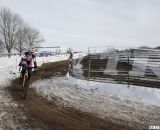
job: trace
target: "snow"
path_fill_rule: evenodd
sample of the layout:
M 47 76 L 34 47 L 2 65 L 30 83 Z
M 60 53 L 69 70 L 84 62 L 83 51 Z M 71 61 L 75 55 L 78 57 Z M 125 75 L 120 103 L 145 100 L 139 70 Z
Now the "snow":
M 129 123 L 133 123 L 133 121 L 146 124 L 155 122 L 159 118 L 160 112 L 160 90 L 155 88 L 148 88 L 130 85 L 132 86 L 128 87 L 126 85 L 118 84 L 104 83 L 89 81 L 82 80 L 74 78 L 69 76 L 59 77 L 53 78 L 46 80 L 40 80 L 33 83 L 30 87 L 34 88 L 42 97 L 51 102 L 53 101 L 57 103 L 57 105 L 65 107 L 73 107 L 79 110 L 91 113 L 101 118 L 107 118 L 121 120 L 125 121 Z
M 10 80 L 16 77 L 18 73 L 16 75 L 15 72 L 18 72 L 18 61 L 20 61 L 20 57 L 18 56 L 12 56 L 11 58 L 5 57 L 0 58 L 0 87 L 7 85 L 9 83 L 9 79 Z
M 55 91 L 56 87 L 55 89 L 56 85 L 58 87 L 64 86 L 64 89 L 72 89 L 76 88 L 77 89 L 81 89 L 85 91 L 92 92 L 92 91 L 96 92 L 97 95 L 107 95 L 117 97 L 121 99 L 126 99 L 131 101 L 136 102 L 142 103 L 146 105 L 153 105 L 160 106 L 160 89 L 138 86 L 123 84 L 105 83 L 99 82 L 89 81 L 78 79 L 75 78 L 70 76 L 69 77 L 65 76 L 67 77 L 52 78 L 52 79 L 38 81 L 32 84 L 33 87 L 36 87 L 37 91 L 43 89 L 44 91 L 44 95 L 52 95 L 52 93 L 56 93 Z M 66 91 L 64 90 L 61 91 L 62 95 L 61 94 L 62 98 L 64 93 L 65 94 Z

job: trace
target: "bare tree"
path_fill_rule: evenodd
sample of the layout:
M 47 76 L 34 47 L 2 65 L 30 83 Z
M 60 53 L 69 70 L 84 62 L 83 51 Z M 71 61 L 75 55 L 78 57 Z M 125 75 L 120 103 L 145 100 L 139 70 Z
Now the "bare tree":
M 20 54 L 24 51 L 27 50 L 25 49 L 29 47 L 27 40 L 28 42 L 27 38 L 28 28 L 27 26 L 22 24 L 23 25 L 19 28 L 18 32 L 17 39 L 16 43 L 15 48 Z
M 14 13 L 7 8 L 3 8 L 1 9 L 0 10 L 0 35 L 1 43 L 0 41 L 1 48 L 5 48 L 9 54 L 10 54 L 13 48 L 17 50 L 18 52 L 22 53 L 26 48 L 33 47 L 39 47 L 41 42 L 45 41 L 44 40 L 43 36 L 41 35 L 40 34 L 39 30 L 38 30 L 34 28 L 30 27 L 24 23 L 23 19 L 18 14 Z
M 4 47 L 3 49 L 1 38 L 0 41 L 0 52 L 1 54 L 4 50 Z
M 16 50 L 20 53 L 21 53 L 27 49 L 28 48 L 35 47 L 39 47 L 41 42 L 45 41 L 44 40 L 42 36 L 41 36 L 39 31 L 37 29 L 29 27 L 29 26 L 22 24 L 23 25 L 19 28 L 17 37 L 17 41 L 15 47 Z
M 34 28 L 28 27 L 27 38 L 27 40 L 29 47 L 39 47 L 41 42 L 44 42 L 44 38 L 43 37 L 40 33 L 39 30 L 38 30 Z
M 2 42 L 1 43 L 2 46 L 6 49 L 8 53 L 11 53 L 11 51 L 14 47 L 16 43 L 17 37 L 18 36 L 20 32 L 19 33 L 19 28 L 20 28 L 23 22 L 22 18 L 17 14 L 12 12 L 7 8 L 2 8 L 0 11 L 0 38 Z

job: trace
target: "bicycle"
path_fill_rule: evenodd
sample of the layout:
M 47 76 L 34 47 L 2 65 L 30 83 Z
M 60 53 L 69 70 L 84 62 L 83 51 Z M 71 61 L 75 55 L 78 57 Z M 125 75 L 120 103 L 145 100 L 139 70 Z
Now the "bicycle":
M 21 81 L 21 86 L 23 90 L 23 93 L 22 98 L 25 99 L 26 97 L 27 91 L 29 87 L 29 81 L 28 77 L 29 77 L 28 71 L 28 67 L 22 67 L 21 76 L 20 75 L 21 79 L 20 83 Z M 34 68 L 34 72 L 39 69 L 36 69 L 38 68 L 33 67 L 31 68 Z
M 21 79 L 20 83 L 21 81 L 21 86 L 23 90 L 22 98 L 25 99 L 26 97 L 27 92 L 29 84 L 28 83 L 28 71 L 27 67 L 23 67 L 21 73 Z

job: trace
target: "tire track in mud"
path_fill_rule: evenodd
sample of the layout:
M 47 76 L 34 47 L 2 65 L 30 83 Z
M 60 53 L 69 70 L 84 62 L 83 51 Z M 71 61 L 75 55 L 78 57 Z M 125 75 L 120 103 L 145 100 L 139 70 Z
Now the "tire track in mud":
M 12 96 L 14 100 L 20 104 L 21 110 L 25 113 L 27 118 L 27 122 L 32 125 L 27 129 L 36 129 L 37 124 L 38 126 L 37 130 L 38 129 L 49 130 L 126 130 L 131 129 L 129 130 L 133 130 L 135 129 L 131 128 L 125 124 L 118 124 L 114 123 L 108 119 L 104 120 L 98 118 L 88 113 L 86 113 L 76 110 L 72 108 L 59 108 L 56 104 L 52 103 L 50 103 L 46 101 L 37 95 L 33 89 L 29 89 L 28 93 L 27 91 L 27 96 L 25 100 L 22 100 L 21 97 L 22 90 L 18 84 L 19 79 L 14 79 L 10 87 L 8 87 L 8 89 Z M 58 72 L 58 75 L 63 75 L 67 73 L 67 61 L 63 61 L 61 62 L 49 63 L 42 65 L 36 73 L 32 75 L 32 81 L 30 82 L 33 82 L 40 79 L 47 79 L 57 74 Z

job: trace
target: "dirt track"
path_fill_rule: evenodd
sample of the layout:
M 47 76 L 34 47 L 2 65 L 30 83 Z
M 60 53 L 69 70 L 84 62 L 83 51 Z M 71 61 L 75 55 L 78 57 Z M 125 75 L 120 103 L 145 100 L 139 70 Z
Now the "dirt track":
M 60 108 L 53 103 L 52 104 L 45 101 L 34 92 L 34 90 L 30 89 L 29 90 L 27 94 L 27 98 L 24 100 L 21 99 L 21 89 L 18 84 L 18 79 L 15 79 L 10 87 L 8 88 L 14 100 L 20 104 L 22 112 L 23 110 L 26 115 L 28 120 L 29 125 L 30 123 L 32 127 L 27 129 L 33 129 L 54 130 L 130 130 L 134 129 L 129 127 L 125 124 L 122 125 L 114 123 L 108 119 L 104 120 L 102 120 L 88 113 L 84 113 L 77 110 L 75 110 L 71 108 Z M 44 65 L 33 75 L 31 83 L 39 79 L 49 78 L 49 77 L 53 76 L 57 73 L 62 74 L 62 75 L 66 73 L 67 66 L 66 65 L 67 61 L 61 62 L 46 64 Z

